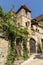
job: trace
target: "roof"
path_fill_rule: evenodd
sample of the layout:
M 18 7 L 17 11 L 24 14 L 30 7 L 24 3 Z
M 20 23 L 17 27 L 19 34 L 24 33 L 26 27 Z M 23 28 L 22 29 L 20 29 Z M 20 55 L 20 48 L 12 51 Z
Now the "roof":
M 43 14 L 41 14 L 41 15 L 33 19 L 37 19 L 35 20 L 39 21 L 43 19 Z
M 22 5 L 18 10 L 16 13 L 18 13 L 22 8 L 30 12 L 32 11 L 26 7 L 28 6 Z
M 43 28 L 43 24 L 39 21 L 42 20 L 43 20 L 43 14 L 41 14 L 41 15 L 31 20 L 31 24 L 34 25 L 35 24 L 36 26 L 36 22 L 37 23 L 39 27 Z
M 35 24 L 39 22 L 39 21 L 43 19 L 43 14 L 41 14 L 41 15 L 31 20 L 32 25 L 34 22 Z

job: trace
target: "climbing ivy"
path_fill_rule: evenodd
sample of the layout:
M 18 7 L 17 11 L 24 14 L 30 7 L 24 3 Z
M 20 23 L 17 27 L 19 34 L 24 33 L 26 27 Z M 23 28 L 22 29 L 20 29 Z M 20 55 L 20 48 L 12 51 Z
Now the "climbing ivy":
M 28 52 L 27 43 L 27 39 L 24 39 L 23 42 L 23 57 L 25 61 L 28 57 Z
M 0 9 L 1 13 L 0 11 L 0 16 L 2 20 L 2 22 L 0 19 L 0 30 L 3 34 L 2 35 L 5 39 L 9 41 L 9 45 L 8 50 L 7 60 L 5 64 L 6 65 L 13 65 L 14 61 L 16 57 L 16 52 L 17 54 L 16 50 L 15 45 L 14 41 L 15 43 L 15 39 L 18 39 L 19 42 L 22 42 L 23 40 L 23 57 L 26 58 L 28 57 L 28 52 L 27 45 L 27 41 L 28 37 L 27 37 L 29 33 L 28 32 L 27 28 L 23 28 L 22 26 L 18 27 L 20 26 L 17 26 L 16 22 L 17 24 L 16 19 L 16 17 L 14 13 L 12 15 L 12 7 L 11 10 L 9 12 L 5 13 L 3 12 L 1 8 L 0 7 L 1 11 Z
M 10 42 L 9 47 L 8 53 L 7 60 L 5 64 L 6 65 L 14 65 L 14 61 L 16 56 L 16 51 L 14 42 Z
M 38 44 L 38 48 L 37 52 L 40 53 L 42 53 L 42 48 L 39 42 Z

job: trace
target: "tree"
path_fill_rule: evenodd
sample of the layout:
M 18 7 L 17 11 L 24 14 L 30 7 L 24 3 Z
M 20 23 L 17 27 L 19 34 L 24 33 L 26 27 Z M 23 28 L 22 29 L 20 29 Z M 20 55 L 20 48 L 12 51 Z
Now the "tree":
M 11 16 L 11 11 L 10 11 L 6 13 L 5 14 L 2 10 L 2 8 L 0 8 L 1 14 L 2 16 L 0 18 L 1 18 L 0 25 L 0 31 L 2 32 L 0 32 L 5 39 L 9 41 L 9 52 L 8 53 L 6 65 L 10 65 L 13 64 L 13 63 L 15 59 L 15 46 L 14 42 L 16 37 L 16 28 L 15 24 L 17 24 L 15 22 L 15 16 L 12 15 Z M 14 19 L 12 19 L 12 16 L 14 17 Z

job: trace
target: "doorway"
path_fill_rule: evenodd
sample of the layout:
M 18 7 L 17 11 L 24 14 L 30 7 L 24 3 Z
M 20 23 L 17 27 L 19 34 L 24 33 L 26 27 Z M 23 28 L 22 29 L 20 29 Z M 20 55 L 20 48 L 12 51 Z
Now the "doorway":
M 32 38 L 31 37 L 29 42 L 30 46 L 30 53 L 36 53 L 36 41 Z

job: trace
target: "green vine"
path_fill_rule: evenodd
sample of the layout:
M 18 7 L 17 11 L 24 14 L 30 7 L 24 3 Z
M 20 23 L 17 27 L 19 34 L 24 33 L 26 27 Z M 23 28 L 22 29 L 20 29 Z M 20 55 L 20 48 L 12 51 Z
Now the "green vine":
M 24 39 L 23 42 L 23 57 L 25 61 L 28 57 L 28 52 L 27 43 L 27 39 Z
M 8 40 L 9 41 L 9 45 L 7 59 L 5 65 L 13 65 L 14 63 L 15 57 L 16 59 L 16 55 L 17 51 L 16 53 L 17 50 L 16 50 L 14 42 L 17 37 L 18 39 L 17 43 L 18 42 L 22 42 L 23 41 L 23 57 L 26 58 L 28 57 L 28 53 L 27 44 L 27 38 L 26 38 L 23 40 L 23 38 L 28 36 L 29 34 L 28 29 L 27 28 L 23 28 L 21 25 L 20 28 L 17 24 L 16 20 L 16 16 L 15 15 L 12 11 L 13 6 L 9 11 L 10 12 L 5 13 L 3 12 L 1 6 L 0 8 L 0 12 L 1 14 L 0 13 L 1 17 L 2 20 L 0 22 L 0 31 L 2 32 L 2 36 Z M 13 17 L 13 18 L 12 19 L 12 17 Z
M 38 43 L 38 53 L 42 53 L 42 49 L 40 43 Z
M 15 45 L 14 42 L 10 42 L 9 47 L 9 48 L 7 59 L 7 63 L 6 61 L 5 65 L 14 65 L 14 62 L 16 55 Z

